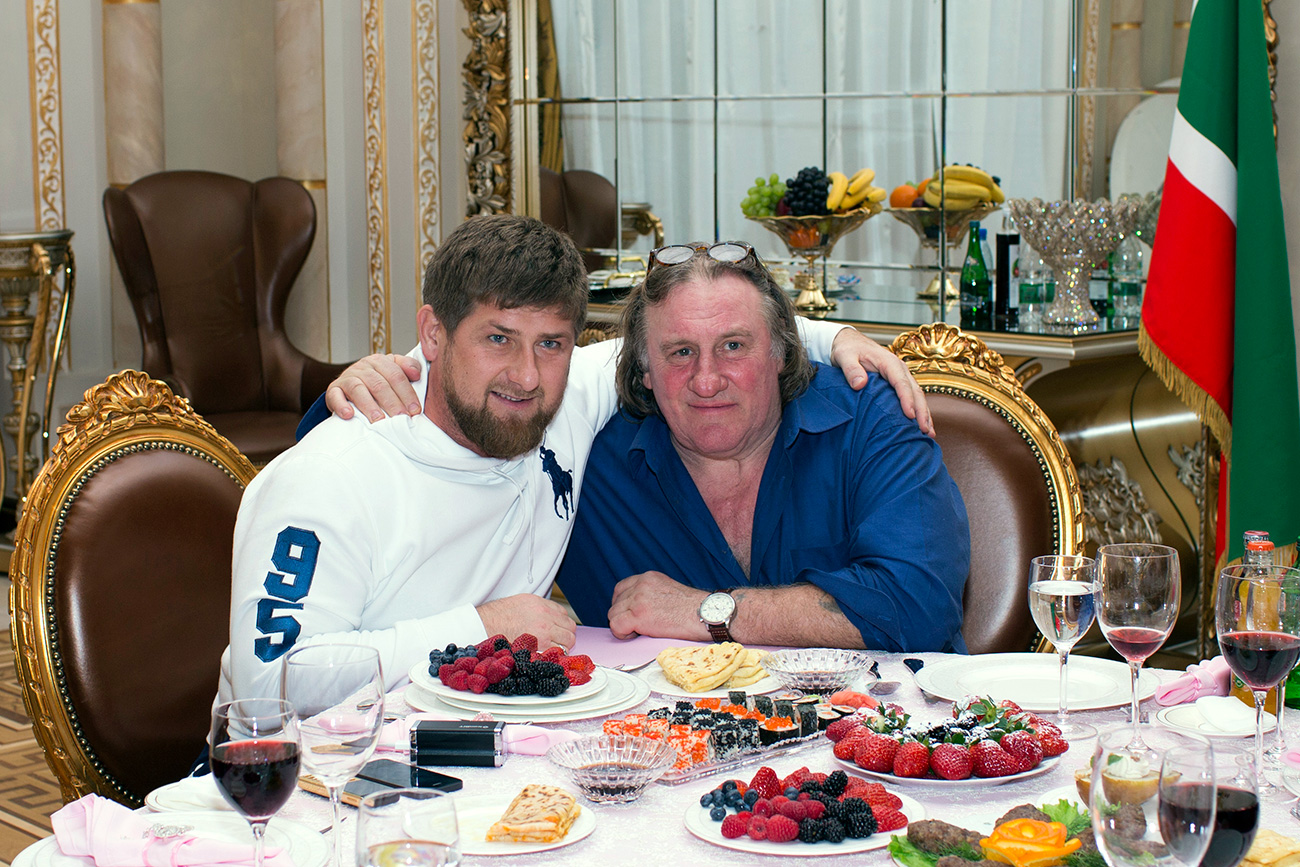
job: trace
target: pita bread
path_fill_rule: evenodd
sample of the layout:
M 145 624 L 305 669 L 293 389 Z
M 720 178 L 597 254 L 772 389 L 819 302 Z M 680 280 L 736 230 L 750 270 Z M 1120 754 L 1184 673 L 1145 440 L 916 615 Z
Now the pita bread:
M 734 641 L 711 645 L 681 648 L 667 648 L 658 655 L 657 661 L 669 681 L 691 692 L 703 692 L 722 686 L 741 665 L 745 658 L 745 648 Z
M 515 797 L 500 819 L 491 826 L 486 836 L 487 841 L 529 842 L 549 843 L 561 840 L 568 832 L 581 809 L 572 795 L 557 787 L 530 783 Z
M 1260 829 L 1242 864 L 1246 867 L 1292 867 L 1300 863 L 1300 842 L 1269 829 Z
M 745 649 L 745 658 L 740 667 L 733 673 L 724 686 L 728 689 L 738 689 L 753 684 L 767 676 L 768 672 L 761 666 L 760 661 L 764 655 L 762 651 L 751 649 Z

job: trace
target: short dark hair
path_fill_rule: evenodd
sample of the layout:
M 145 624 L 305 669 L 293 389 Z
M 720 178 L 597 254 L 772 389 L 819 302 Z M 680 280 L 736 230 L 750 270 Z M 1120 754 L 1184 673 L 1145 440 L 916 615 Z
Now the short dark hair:
M 588 288 L 584 264 L 572 239 L 534 218 L 507 214 L 476 216 L 463 223 L 442 242 L 426 266 L 422 290 L 422 303 L 430 305 L 441 324 L 451 333 L 480 304 L 485 303 L 508 309 L 521 307 L 558 308 L 574 323 L 575 336 L 584 326 L 587 310 Z
M 647 327 L 645 317 L 648 308 L 663 303 L 674 289 L 688 282 L 702 280 L 711 282 L 726 274 L 735 274 L 758 289 L 762 311 L 770 331 L 774 354 L 784 362 L 778 378 L 781 403 L 783 407 L 805 390 L 811 381 L 814 371 L 798 333 L 795 310 L 792 301 L 757 258 L 752 255 L 734 263 L 720 262 L 698 252 L 692 259 L 682 264 L 652 268 L 645 279 L 629 293 L 622 315 L 620 329 L 624 340 L 617 363 L 616 379 L 618 395 L 624 411 L 637 419 L 660 413 L 652 390 L 644 385 L 643 379 L 648 367 Z

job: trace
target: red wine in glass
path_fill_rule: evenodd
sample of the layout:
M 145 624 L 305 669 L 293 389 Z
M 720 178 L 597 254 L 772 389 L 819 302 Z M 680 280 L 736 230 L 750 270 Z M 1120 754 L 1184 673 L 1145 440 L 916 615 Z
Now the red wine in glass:
M 224 743 L 212 748 L 211 764 L 215 780 L 225 796 L 242 814 L 251 819 L 268 819 L 281 809 L 294 791 L 299 771 L 300 758 L 298 743 L 266 740 L 250 740 Z
M 1184 864 L 1197 864 L 1200 859 L 1196 857 L 1204 843 L 1205 829 L 1210 821 L 1211 803 L 1206 790 L 1212 785 L 1208 783 L 1180 783 L 1162 787 L 1158 808 L 1158 822 L 1163 841 L 1178 861 Z M 1201 863 L 1209 864 L 1208 859 Z
M 1254 840 L 1259 820 L 1259 799 L 1253 791 L 1223 786 L 1217 788 L 1217 808 L 1215 824 L 1208 849 L 1201 863 L 1203 867 L 1234 867 L 1244 859 Z
M 1120 627 L 1113 628 L 1106 632 L 1105 637 L 1114 649 L 1130 662 L 1141 662 L 1151 656 L 1165 641 L 1166 633 L 1155 629 L 1140 627 Z
M 1269 690 L 1276 686 L 1295 666 L 1300 657 L 1300 636 L 1262 630 L 1243 630 L 1223 634 L 1218 638 L 1222 653 L 1230 668 L 1253 690 Z

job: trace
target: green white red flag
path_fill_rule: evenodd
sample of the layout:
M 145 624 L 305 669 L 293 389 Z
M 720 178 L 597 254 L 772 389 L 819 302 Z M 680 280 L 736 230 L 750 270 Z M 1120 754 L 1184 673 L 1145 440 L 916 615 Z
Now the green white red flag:
M 1138 341 L 1143 357 L 1160 377 L 1210 428 L 1222 447 L 1217 553 L 1220 560 L 1241 557 L 1243 530 L 1267 530 L 1278 547 L 1295 541 L 1300 530 L 1300 393 L 1297 386 L 1296 353 L 1262 4 L 1257 0 L 1198 0 L 1192 20 Z

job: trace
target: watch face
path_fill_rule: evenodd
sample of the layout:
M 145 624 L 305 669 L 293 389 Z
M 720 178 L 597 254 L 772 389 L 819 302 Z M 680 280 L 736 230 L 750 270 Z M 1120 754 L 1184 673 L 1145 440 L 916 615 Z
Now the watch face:
M 715 593 L 706 598 L 700 606 L 699 615 L 704 622 L 718 624 L 726 622 L 733 614 L 735 607 L 735 599 L 728 594 L 724 593 Z

